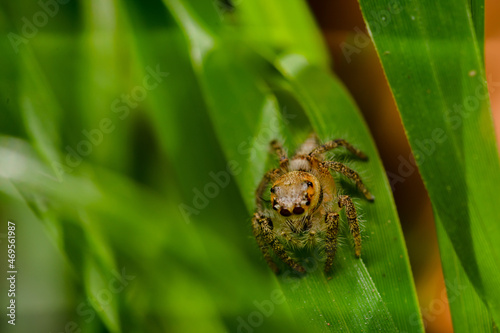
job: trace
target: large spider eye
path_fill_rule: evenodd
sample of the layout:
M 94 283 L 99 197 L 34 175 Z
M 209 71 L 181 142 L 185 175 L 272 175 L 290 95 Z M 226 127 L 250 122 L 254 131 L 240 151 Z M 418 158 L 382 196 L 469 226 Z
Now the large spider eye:
M 293 213 L 297 215 L 299 215 L 303 213 L 304 213 L 305 209 L 304 211 L 304 208 L 300 207 L 296 207 L 293 209 Z
M 290 210 L 285 209 L 281 209 L 280 212 L 281 215 L 284 216 L 289 216 L 293 214 L 289 211 Z
M 275 193 L 275 187 L 272 187 L 270 190 L 271 193 Z
M 309 181 L 308 180 L 307 184 L 309 187 L 313 187 L 313 183 Z

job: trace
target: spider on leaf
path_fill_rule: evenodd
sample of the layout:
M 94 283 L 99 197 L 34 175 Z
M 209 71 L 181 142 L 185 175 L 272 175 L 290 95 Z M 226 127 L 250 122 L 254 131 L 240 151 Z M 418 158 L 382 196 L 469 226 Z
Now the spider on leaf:
M 317 242 L 317 236 L 325 240 L 325 246 L 326 260 L 324 269 L 325 273 L 330 272 L 336 251 L 339 229 L 339 211 L 344 207 L 346 214 L 350 231 L 354 239 L 356 257 L 361 255 L 361 240 L 359 224 L 355 207 L 350 197 L 346 195 L 337 195 L 335 182 L 329 170 L 340 173 L 354 181 L 359 189 L 369 201 L 373 201 L 374 197 L 363 183 L 358 173 L 341 163 L 334 161 L 325 160 L 324 154 L 329 151 L 338 147 L 344 147 L 362 160 L 367 160 L 367 156 L 362 152 L 343 139 L 332 140 L 320 146 L 315 135 L 311 135 L 299 148 L 290 160 L 281 144 L 276 141 L 271 141 L 271 147 L 279 158 L 279 168 L 270 170 L 265 174 L 256 191 L 256 204 L 257 208 L 252 220 L 253 233 L 262 252 L 269 266 L 275 273 L 279 273 L 279 268 L 272 258 L 270 250 L 287 265 L 299 272 L 305 272 L 305 268 L 292 258 L 287 248 L 300 249 Z M 271 207 L 265 206 L 264 193 L 269 187 L 269 183 L 273 185 L 269 189 Z

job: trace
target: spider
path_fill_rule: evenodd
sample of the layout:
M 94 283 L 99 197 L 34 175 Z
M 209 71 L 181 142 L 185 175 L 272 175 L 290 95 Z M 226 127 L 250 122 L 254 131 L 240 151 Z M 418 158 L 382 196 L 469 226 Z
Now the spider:
M 324 159 L 324 153 L 338 147 L 344 147 L 362 160 L 367 160 L 367 156 L 362 152 L 343 139 L 332 140 L 320 146 L 315 135 L 311 135 L 299 148 L 293 157 L 289 159 L 281 144 L 275 140 L 271 142 L 271 147 L 278 157 L 280 166 L 267 172 L 261 181 L 256 191 L 256 211 L 252 220 L 253 233 L 262 252 L 269 266 L 275 273 L 279 273 L 279 268 L 272 258 L 270 250 L 285 263 L 296 271 L 305 272 L 304 268 L 292 258 L 286 248 L 302 248 L 316 243 L 318 237 L 325 240 L 326 261 L 324 269 L 325 273 L 329 273 L 335 256 L 339 226 L 339 211 L 345 207 L 349 228 L 354 240 L 356 257 L 361 255 L 361 242 L 360 229 L 355 207 L 349 195 L 336 195 L 335 182 L 329 170 L 341 173 L 355 182 L 358 188 L 370 202 L 375 198 L 364 185 L 358 173 L 341 163 Z M 271 208 L 265 206 L 264 194 L 270 183 L 273 185 L 269 188 Z

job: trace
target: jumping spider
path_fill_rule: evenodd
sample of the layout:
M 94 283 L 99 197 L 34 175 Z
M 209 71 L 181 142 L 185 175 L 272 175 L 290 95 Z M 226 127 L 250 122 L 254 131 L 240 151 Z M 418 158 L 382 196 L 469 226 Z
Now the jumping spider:
M 374 197 L 365 186 L 357 173 L 343 164 L 335 161 L 324 161 L 324 153 L 338 147 L 344 147 L 352 153 L 363 160 L 367 160 L 367 156 L 344 140 L 338 139 L 319 145 L 316 136 L 312 135 L 301 146 L 290 160 L 283 148 L 277 141 L 272 141 L 270 145 L 279 158 L 280 167 L 269 171 L 265 174 L 256 191 L 256 202 L 257 210 L 252 219 L 253 232 L 259 246 L 269 266 L 276 274 L 280 271 L 270 255 L 270 248 L 284 262 L 298 272 L 305 272 L 304 268 L 291 257 L 282 243 L 292 248 L 303 248 L 308 245 L 315 244 L 317 236 L 325 239 L 326 260 L 324 269 L 326 274 L 330 271 L 336 251 L 339 226 L 339 210 L 345 207 L 350 231 L 354 239 L 356 257 L 361 255 L 361 243 L 360 230 L 355 207 L 349 195 L 336 195 L 335 182 L 329 170 L 341 173 L 354 181 L 359 189 L 369 201 L 373 201 Z M 263 195 L 271 182 L 270 200 L 273 209 L 265 208 Z

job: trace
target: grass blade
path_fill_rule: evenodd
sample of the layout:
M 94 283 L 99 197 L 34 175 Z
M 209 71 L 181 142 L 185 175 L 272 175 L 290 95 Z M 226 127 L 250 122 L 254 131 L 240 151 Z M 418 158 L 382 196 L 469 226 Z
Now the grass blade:
M 362 207 L 367 217 L 372 217 L 365 225 L 365 233 L 369 235 L 369 240 L 365 246 L 363 261 L 376 287 L 387 307 L 398 329 L 402 331 L 421 331 L 422 329 L 416 296 L 403 237 L 399 224 L 398 217 L 384 170 L 368 130 L 356 106 L 338 80 L 308 64 L 304 59 L 298 56 L 290 56 L 280 60 L 278 65 L 290 83 L 296 95 L 311 120 L 311 124 L 317 133 L 324 137 L 331 137 L 333 133 L 340 133 L 350 141 L 354 142 L 371 157 L 368 167 L 358 163 L 354 168 L 359 170 L 365 168 L 370 171 L 365 181 L 376 197 L 376 204 L 363 203 Z M 344 130 L 349 123 L 349 131 Z
M 452 244 L 441 222 L 437 221 L 436 225 L 439 238 L 439 245 L 443 270 L 446 280 L 448 302 L 452 316 L 454 331 L 458 333 L 462 332 L 464 333 L 473 331 L 484 332 L 499 332 L 487 307 L 478 295 L 462 266 L 455 252 Z
M 500 258 L 500 249 L 495 245 L 500 239 L 500 231 L 494 222 L 497 218 L 496 208 L 500 202 L 496 194 L 500 183 L 500 167 L 491 118 L 481 46 L 476 38 L 469 5 L 466 1 L 450 3 L 446 2 L 414 1 L 389 12 L 381 4 L 360 0 L 363 14 L 369 28 L 403 121 L 411 147 L 433 205 L 437 223 L 443 224 L 437 229 L 445 231 L 469 279 L 479 296 L 488 306 L 495 321 L 500 320 L 500 286 L 496 282 L 500 274 L 500 267 L 496 264 Z M 476 33 L 482 34 L 482 24 L 479 18 Z M 439 242 L 446 242 L 444 234 L 438 234 Z M 478 1 L 471 7 L 477 11 L 481 6 Z M 445 268 L 445 278 L 454 270 Z M 455 327 L 459 330 L 458 319 L 454 318 Z M 372 13 L 379 13 L 377 22 Z M 460 318 L 458 309 L 456 316 Z

